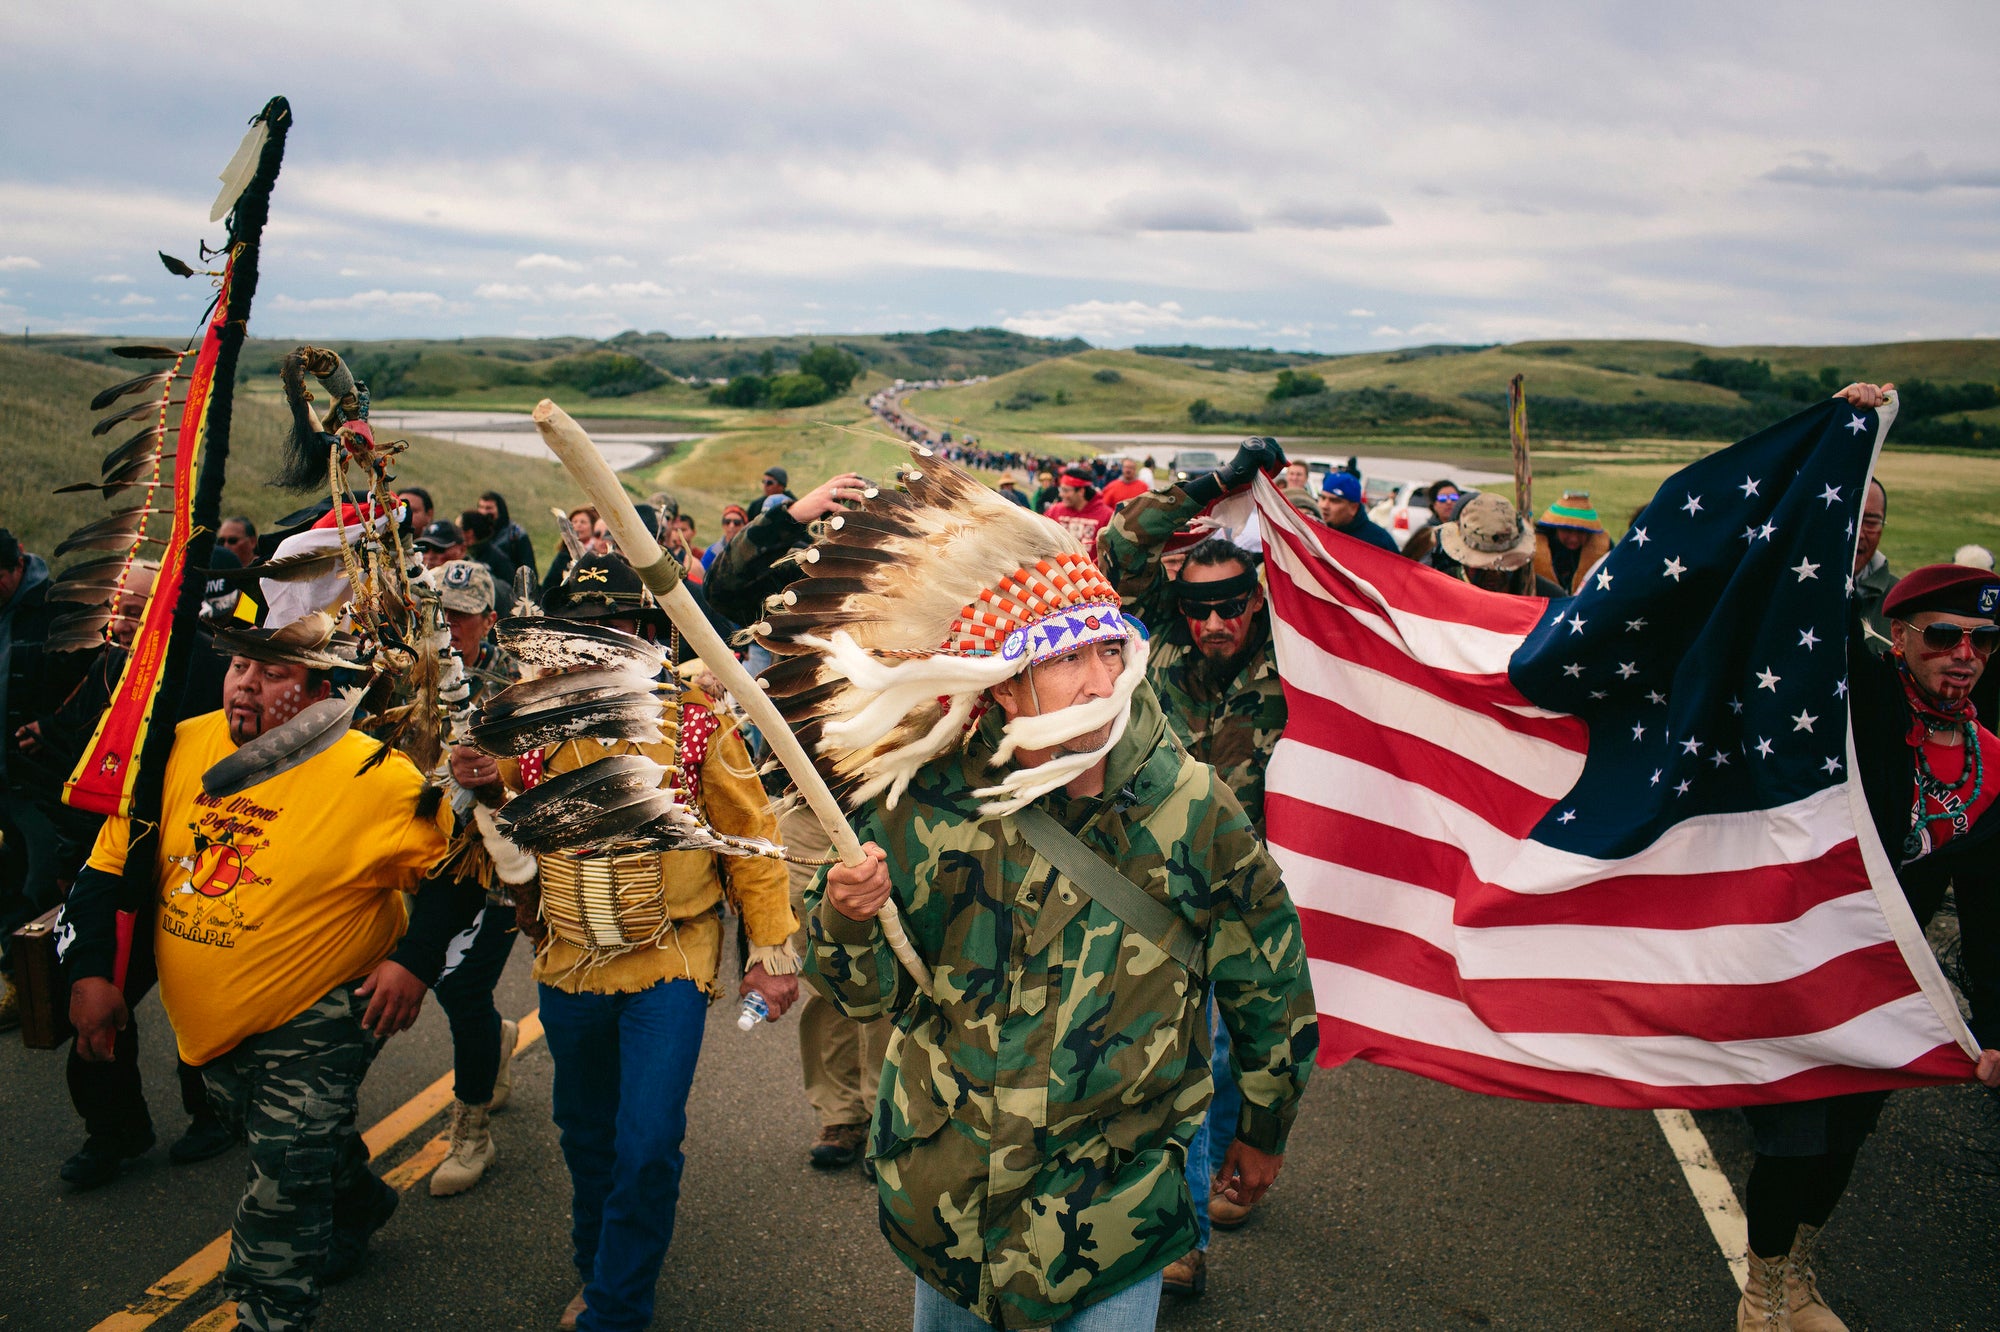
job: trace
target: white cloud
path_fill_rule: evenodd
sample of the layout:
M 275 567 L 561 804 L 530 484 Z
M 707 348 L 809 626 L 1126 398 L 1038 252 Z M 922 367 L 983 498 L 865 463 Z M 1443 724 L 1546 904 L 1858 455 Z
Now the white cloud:
M 431 312 L 442 309 L 446 303 L 442 295 L 427 291 L 393 291 L 376 289 L 335 297 L 298 298 L 283 294 L 275 296 L 270 303 L 278 310 L 301 312 L 338 311 L 366 311 L 402 314 Z
M 1000 320 L 1002 328 L 1032 336 L 1055 338 L 1081 337 L 1099 345 L 1126 345 L 1153 335 L 1198 332 L 1248 331 L 1258 328 L 1256 322 L 1214 315 L 1188 316 L 1178 302 L 1169 301 L 1154 305 L 1135 300 L 1116 302 L 1089 300 L 1054 309 L 1034 311 Z
M 1345 312 L 1349 318 L 1363 319 L 1375 317 L 1375 312 L 1373 311 L 1361 308 L 1352 308 Z
M 19 255 L 0 256 L 0 271 L 22 271 L 38 269 L 42 267 L 41 263 L 32 257 Z
M 90 280 L 95 284 L 118 285 L 133 283 L 133 279 L 128 275 L 121 273 L 99 274 Z
M 582 271 L 584 265 L 552 253 L 534 253 L 517 261 L 515 267 L 522 270 L 533 270 L 542 269 L 572 272 Z
M 155 298 L 134 292 L 125 294 L 117 304 L 124 306 L 147 306 L 155 303 Z
M 2000 189 L 2000 166 L 1934 165 L 1924 152 L 1911 153 L 1873 170 L 1839 166 L 1829 154 L 1818 152 L 1797 153 L 1796 160 L 1768 171 L 1763 178 L 1776 182 L 1827 188 L 1925 193 L 1947 188 Z
M 1109 213 L 1113 224 L 1123 229 L 1143 231 L 1214 233 L 1247 232 L 1253 228 L 1239 205 L 1230 199 L 1196 193 L 1158 192 L 1126 197 L 1113 202 Z
M 1267 222 L 1273 225 L 1309 230 L 1335 231 L 1391 225 L 1391 216 L 1378 204 L 1368 203 L 1348 204 L 1302 201 L 1292 201 L 1271 210 L 1264 215 Z
M 531 300 L 535 298 L 534 289 L 525 285 L 497 283 L 486 283 L 478 286 L 474 292 L 475 297 L 486 300 L 517 301 Z

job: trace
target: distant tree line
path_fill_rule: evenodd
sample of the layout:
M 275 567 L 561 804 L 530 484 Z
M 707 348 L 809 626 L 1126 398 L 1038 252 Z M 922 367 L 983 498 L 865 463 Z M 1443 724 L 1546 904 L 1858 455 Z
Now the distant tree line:
M 763 353 L 758 373 L 738 375 L 709 391 L 710 402 L 735 407 L 793 408 L 814 405 L 844 394 L 863 369 L 858 359 L 836 347 L 813 345 L 800 357 L 796 371 L 775 374 L 775 354 L 768 349 Z

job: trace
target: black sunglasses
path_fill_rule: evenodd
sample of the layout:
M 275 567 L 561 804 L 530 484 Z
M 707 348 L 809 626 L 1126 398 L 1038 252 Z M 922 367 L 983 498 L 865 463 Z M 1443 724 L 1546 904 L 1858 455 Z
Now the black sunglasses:
M 1182 611 L 1187 617 L 1200 621 L 1213 614 L 1225 620 L 1235 619 L 1245 614 L 1255 593 L 1251 592 L 1219 600 L 1202 601 L 1189 598 L 1183 594 L 1180 601 Z
M 1950 651 L 1956 649 L 1962 640 L 1969 636 L 1972 649 L 1979 656 L 1990 656 L 2000 645 L 2000 625 L 1989 625 L 1972 628 L 1952 623 L 1935 623 L 1921 628 L 1921 636 L 1926 647 L 1935 651 Z

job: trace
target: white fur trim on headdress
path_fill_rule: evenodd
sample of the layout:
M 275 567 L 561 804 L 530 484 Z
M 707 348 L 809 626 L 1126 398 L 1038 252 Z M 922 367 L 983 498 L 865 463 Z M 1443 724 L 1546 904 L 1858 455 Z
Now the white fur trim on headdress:
M 1017 768 L 995 786 L 976 789 L 973 795 L 987 799 L 979 811 L 989 818 L 1012 814 L 1044 795 L 1066 785 L 1107 756 L 1123 737 L 1130 721 L 1131 699 L 1144 678 L 1149 651 L 1146 639 L 1135 635 L 1128 640 L 1126 664 L 1109 696 L 1035 716 L 1016 716 L 1003 731 L 1004 740 L 991 762 L 1000 765 L 1018 748 L 1043 749 L 1087 733 L 1110 722 L 1112 730 L 1104 745 L 1089 751 L 1063 755 L 1031 768 Z

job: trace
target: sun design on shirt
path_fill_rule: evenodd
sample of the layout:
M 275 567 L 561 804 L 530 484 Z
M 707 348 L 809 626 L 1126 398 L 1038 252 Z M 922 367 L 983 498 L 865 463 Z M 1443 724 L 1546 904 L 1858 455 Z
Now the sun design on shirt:
M 270 882 L 255 872 L 251 865 L 252 857 L 270 845 L 268 838 L 253 844 L 236 842 L 232 825 L 218 837 L 211 838 L 197 829 L 195 833 L 195 853 L 193 857 L 181 857 L 180 862 L 188 872 L 188 877 L 177 891 L 182 894 L 196 894 L 211 899 L 227 897 L 237 889 Z

